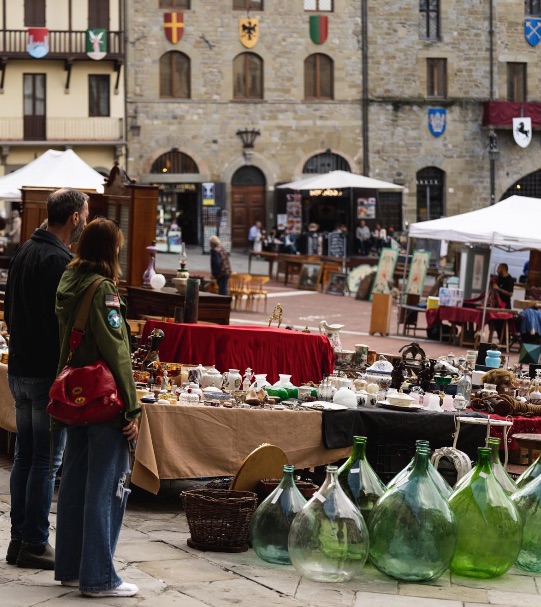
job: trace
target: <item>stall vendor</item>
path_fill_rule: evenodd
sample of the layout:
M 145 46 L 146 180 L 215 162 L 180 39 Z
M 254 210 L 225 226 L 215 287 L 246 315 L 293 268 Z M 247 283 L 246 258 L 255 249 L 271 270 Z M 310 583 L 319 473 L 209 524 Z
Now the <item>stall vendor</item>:
M 508 264 L 502 263 L 497 266 L 497 274 L 496 283 L 493 288 L 497 291 L 506 309 L 511 309 L 511 300 L 513 293 L 515 280 L 508 272 Z

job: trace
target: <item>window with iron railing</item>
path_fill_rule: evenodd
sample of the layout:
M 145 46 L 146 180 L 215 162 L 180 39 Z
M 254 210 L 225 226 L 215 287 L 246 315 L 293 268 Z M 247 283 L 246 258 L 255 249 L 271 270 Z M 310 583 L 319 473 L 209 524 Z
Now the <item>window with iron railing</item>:
M 526 17 L 541 17 L 541 0 L 524 0 L 524 13 Z
M 316 53 L 306 58 L 304 64 L 304 96 L 306 100 L 315 99 L 328 100 L 333 99 L 334 92 L 333 91 L 334 86 L 333 77 L 333 60 L 325 54 Z
M 440 37 L 440 0 L 420 0 L 419 5 L 419 36 L 421 39 L 432 40 L 438 40 Z

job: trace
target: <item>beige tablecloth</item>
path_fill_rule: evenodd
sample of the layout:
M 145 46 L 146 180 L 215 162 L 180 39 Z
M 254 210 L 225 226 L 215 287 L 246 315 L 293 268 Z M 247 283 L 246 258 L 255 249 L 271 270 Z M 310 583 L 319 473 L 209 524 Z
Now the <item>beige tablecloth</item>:
M 158 405 L 144 405 L 132 476 L 133 483 L 153 493 L 158 493 L 161 479 L 195 478 L 233 475 L 250 452 L 263 443 L 270 443 L 283 449 L 290 463 L 299 469 L 331 463 L 349 455 L 351 449 L 325 449 L 322 440 L 322 413 L 317 411 L 262 410 L 217 408 L 204 406 Z
M 16 432 L 15 412 L 14 405 L 14 400 L 8 386 L 7 373 L 7 365 L 0 363 L 0 427 L 11 432 Z

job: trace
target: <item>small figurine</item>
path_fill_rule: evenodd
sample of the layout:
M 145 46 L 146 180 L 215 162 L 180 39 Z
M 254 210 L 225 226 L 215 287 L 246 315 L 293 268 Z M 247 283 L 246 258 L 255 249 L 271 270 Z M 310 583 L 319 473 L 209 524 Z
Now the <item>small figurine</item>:
M 165 336 L 164 332 L 160 329 L 154 328 L 149 334 L 147 338 L 147 353 L 143 361 L 142 368 L 144 370 L 151 370 L 154 362 L 159 362 L 159 345 Z
M 268 326 L 270 327 L 272 323 L 273 320 L 277 320 L 277 327 L 280 328 L 283 316 L 283 310 L 280 304 L 279 303 L 274 307 L 271 317 L 270 315 Z
M 391 373 L 391 388 L 396 388 L 394 389 L 400 390 L 406 376 L 406 365 L 402 359 L 396 359 L 393 370 Z
M 433 378 L 433 362 L 429 360 L 422 361 L 422 368 L 418 375 L 418 379 L 420 388 L 425 392 L 430 392 Z
M 247 368 L 245 371 L 242 386 L 242 390 L 246 392 L 249 389 L 252 382 L 253 374 L 251 368 Z

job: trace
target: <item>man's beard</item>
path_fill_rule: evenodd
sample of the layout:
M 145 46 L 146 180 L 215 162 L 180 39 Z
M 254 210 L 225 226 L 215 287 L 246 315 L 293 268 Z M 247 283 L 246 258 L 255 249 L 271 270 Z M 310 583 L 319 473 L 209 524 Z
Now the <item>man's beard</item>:
M 74 229 L 71 234 L 71 244 L 77 243 L 79 240 L 81 236 L 85 226 L 85 224 L 81 219 L 78 224 Z

